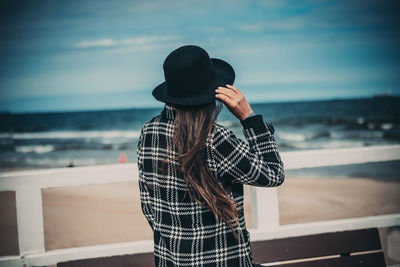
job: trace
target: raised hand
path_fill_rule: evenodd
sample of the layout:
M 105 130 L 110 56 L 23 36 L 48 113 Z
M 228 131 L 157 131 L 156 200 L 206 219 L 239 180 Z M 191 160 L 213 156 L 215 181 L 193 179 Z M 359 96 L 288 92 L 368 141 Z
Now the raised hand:
M 233 115 L 234 115 L 240 120 L 241 120 L 245 119 L 248 115 L 252 113 L 252 110 L 249 104 L 243 94 L 236 87 L 227 84 L 226 87 L 219 87 L 215 90 L 217 94 L 216 93 L 216 98 L 220 99 L 223 102 Z

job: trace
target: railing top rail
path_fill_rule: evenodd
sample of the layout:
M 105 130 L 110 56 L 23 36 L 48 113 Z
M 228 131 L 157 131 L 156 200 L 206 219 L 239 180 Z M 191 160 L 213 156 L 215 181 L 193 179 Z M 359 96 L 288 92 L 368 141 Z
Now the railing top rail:
M 22 171 L 0 173 L 0 191 L 13 190 L 28 185 L 32 187 L 44 188 L 96 184 L 116 183 L 130 181 L 134 181 L 138 179 L 137 163 L 119 164 L 101 165 L 80 167 Z M 400 160 L 400 145 L 384 145 L 379 146 L 348 148 L 308 150 L 283 152 L 282 151 L 281 156 L 286 170 L 311 167 L 332 166 L 362 163 L 395 160 Z

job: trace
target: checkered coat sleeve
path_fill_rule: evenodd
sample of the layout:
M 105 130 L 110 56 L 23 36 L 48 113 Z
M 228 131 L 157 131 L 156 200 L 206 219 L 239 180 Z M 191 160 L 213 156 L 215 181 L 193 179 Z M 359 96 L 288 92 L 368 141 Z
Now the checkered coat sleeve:
M 177 174 L 177 162 L 173 160 L 177 154 L 172 147 L 175 112 L 172 106 L 166 104 L 161 114 L 153 118 L 143 126 L 139 139 L 137 150 L 138 156 L 139 182 L 141 205 L 143 213 L 153 231 L 154 243 L 154 254 L 156 266 L 188 266 L 249 267 L 254 265 L 250 245 L 250 237 L 246 227 L 243 208 L 243 184 L 267 187 L 279 186 L 284 180 L 284 167 L 279 154 L 269 122 L 264 122 L 261 115 L 256 115 L 241 121 L 245 137 L 248 143 L 236 137 L 232 131 L 216 123 L 213 133 L 208 138 L 206 148 L 208 165 L 218 180 L 220 184 L 239 205 L 239 225 L 234 229 L 240 240 L 236 240 L 229 227 L 222 221 L 218 222 L 209 208 L 200 205 L 191 199 L 187 191 L 184 179 Z M 162 175 L 160 170 L 162 161 L 165 156 L 168 160 L 166 175 Z

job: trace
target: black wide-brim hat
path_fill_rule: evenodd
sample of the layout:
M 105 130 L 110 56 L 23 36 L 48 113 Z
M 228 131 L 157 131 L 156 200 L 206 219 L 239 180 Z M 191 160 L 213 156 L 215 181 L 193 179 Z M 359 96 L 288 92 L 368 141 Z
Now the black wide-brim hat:
M 154 88 L 152 95 L 159 101 L 166 103 L 191 106 L 205 104 L 217 101 L 215 89 L 219 86 L 233 85 L 235 78 L 235 73 L 233 67 L 228 63 L 220 59 L 214 58 L 210 58 L 207 52 L 201 47 L 193 45 L 187 45 L 178 48 L 171 52 L 166 58 L 163 65 L 165 81 Z

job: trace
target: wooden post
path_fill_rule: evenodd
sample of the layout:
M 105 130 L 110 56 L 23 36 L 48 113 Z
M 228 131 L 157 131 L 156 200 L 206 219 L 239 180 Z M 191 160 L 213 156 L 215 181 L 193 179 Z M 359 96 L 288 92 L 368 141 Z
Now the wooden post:
M 279 227 L 279 211 L 277 189 L 276 187 L 265 188 L 261 187 L 252 187 L 252 200 L 251 198 L 253 228 L 262 229 L 266 229 L 275 228 Z
M 44 231 L 43 222 L 42 199 L 41 188 L 36 186 L 31 186 L 27 185 L 19 188 L 16 192 L 17 221 L 18 229 L 18 236 L 20 255 L 25 255 L 33 253 L 38 253 L 45 252 Z

